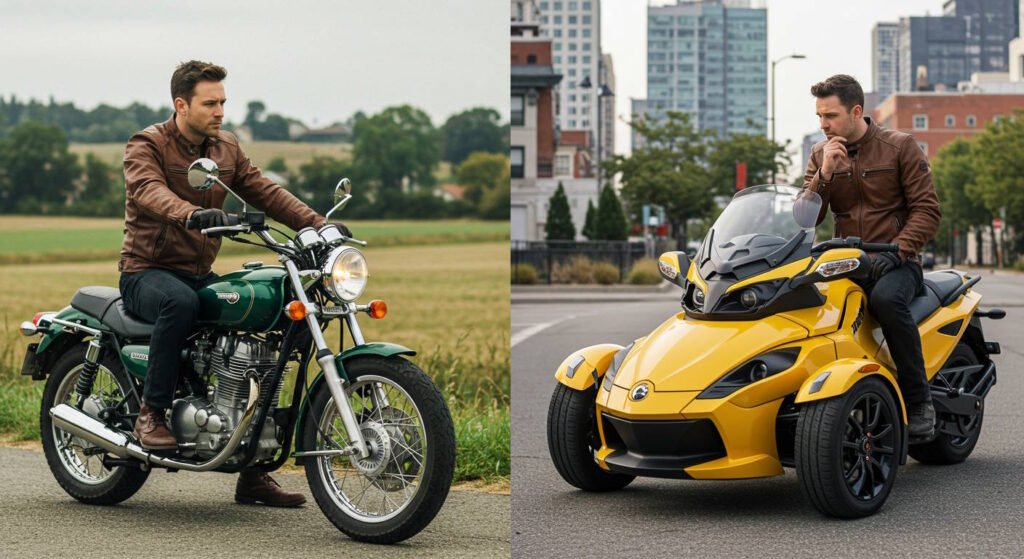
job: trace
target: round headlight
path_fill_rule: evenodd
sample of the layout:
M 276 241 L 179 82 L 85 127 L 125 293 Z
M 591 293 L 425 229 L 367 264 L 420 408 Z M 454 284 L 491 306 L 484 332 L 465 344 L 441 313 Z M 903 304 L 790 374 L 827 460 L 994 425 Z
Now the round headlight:
M 699 309 L 703 309 L 705 301 L 705 295 L 703 291 L 699 288 L 695 288 L 693 299 L 695 304 Z
M 334 250 L 328 259 L 323 272 L 323 282 L 331 297 L 338 301 L 353 302 L 362 294 L 367 282 L 368 270 L 365 258 L 359 250 L 353 247 L 345 246 Z
M 758 303 L 758 298 L 756 292 L 752 289 L 747 289 L 742 292 L 740 298 L 741 302 L 745 307 L 750 308 L 755 307 Z

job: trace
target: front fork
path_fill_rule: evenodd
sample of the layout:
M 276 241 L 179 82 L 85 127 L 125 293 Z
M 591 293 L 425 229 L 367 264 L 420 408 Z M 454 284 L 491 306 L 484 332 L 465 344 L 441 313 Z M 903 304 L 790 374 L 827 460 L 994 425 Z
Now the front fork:
M 369 451 L 353 410 L 345 393 L 345 381 L 338 373 L 334 352 L 328 347 L 315 313 L 307 313 L 306 321 L 314 340 L 317 349 L 316 358 L 324 374 L 327 387 L 330 392 L 346 430 L 351 445 L 357 452 L 360 458 L 368 458 Z M 296 265 L 290 259 L 282 258 L 299 300 L 309 308 L 309 301 L 304 290 Z M 350 311 L 345 317 L 355 344 L 362 345 L 364 341 L 353 310 L 347 305 Z

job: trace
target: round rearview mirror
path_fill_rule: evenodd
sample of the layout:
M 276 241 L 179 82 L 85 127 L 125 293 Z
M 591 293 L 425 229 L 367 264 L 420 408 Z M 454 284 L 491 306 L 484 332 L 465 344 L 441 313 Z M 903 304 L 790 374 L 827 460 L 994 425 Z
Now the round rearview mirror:
M 197 190 L 203 191 L 207 190 L 213 186 L 219 177 L 219 169 L 216 163 L 212 160 L 208 158 L 200 158 L 193 162 L 188 169 L 188 180 L 190 185 Z
M 334 196 L 336 202 L 341 198 L 351 193 L 352 187 L 351 181 L 347 178 L 342 178 L 338 183 L 336 187 Z

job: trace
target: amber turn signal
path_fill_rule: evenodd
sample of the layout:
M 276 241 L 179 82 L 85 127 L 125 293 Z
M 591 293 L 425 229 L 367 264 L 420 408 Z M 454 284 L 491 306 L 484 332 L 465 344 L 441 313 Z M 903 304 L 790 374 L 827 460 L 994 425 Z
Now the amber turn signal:
M 299 321 L 304 319 L 307 314 L 307 310 L 305 304 L 300 301 L 296 300 L 286 304 L 285 311 L 286 315 L 293 321 Z
M 376 319 L 383 319 L 387 313 L 387 306 L 384 300 L 373 300 L 369 303 L 367 311 L 370 317 Z
M 862 373 L 873 372 L 880 370 L 880 365 L 876 363 L 871 363 L 873 364 L 869 364 L 862 366 L 858 371 Z

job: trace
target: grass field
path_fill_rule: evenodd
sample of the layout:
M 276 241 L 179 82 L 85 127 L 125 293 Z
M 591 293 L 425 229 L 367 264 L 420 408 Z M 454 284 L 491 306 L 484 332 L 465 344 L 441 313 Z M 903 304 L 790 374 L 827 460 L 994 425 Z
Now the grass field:
M 507 480 L 510 474 L 509 463 L 510 332 L 508 242 L 481 242 L 455 244 L 365 248 L 371 277 L 362 301 L 377 298 L 387 301 L 390 314 L 381 322 L 362 317 L 360 321 L 366 341 L 392 341 L 420 351 L 412 360 L 433 377 L 446 396 L 455 419 L 459 447 L 458 480 Z M 86 285 L 117 285 L 116 259 L 90 262 L 55 262 L 25 265 L 0 265 L 0 307 L 4 316 L 0 333 L 0 433 L 15 438 L 38 438 L 38 415 L 42 384 L 18 376 L 27 340 L 17 332 L 18 325 L 38 311 L 64 308 L 77 288 Z M 0 221 L 0 240 L 14 232 L 37 231 L 37 236 L 22 237 L 23 242 L 61 236 L 50 228 Z M 268 266 L 276 263 L 268 250 L 264 256 L 222 254 L 213 269 L 222 274 L 239 268 L 243 262 L 261 258 Z M 492 231 L 490 224 L 450 222 L 428 224 L 440 231 Z M 379 231 L 401 236 L 398 232 L 421 233 L 421 228 L 399 222 L 375 224 Z M 84 232 L 109 233 L 108 228 L 91 222 L 62 233 L 71 242 Z M 338 347 L 338 335 L 333 326 L 325 336 L 331 346 Z M 82 250 L 90 250 L 88 243 L 81 243 Z M 369 223 L 363 230 L 373 230 Z
M 352 145 L 347 143 L 313 143 L 257 141 L 242 144 L 243 150 L 257 166 L 263 168 L 275 157 L 283 157 L 287 167 L 291 172 L 297 172 L 303 164 L 310 162 L 316 156 L 328 156 L 342 160 L 349 160 L 352 155 Z M 92 153 L 105 162 L 120 168 L 124 157 L 125 143 L 73 143 L 68 147 L 71 152 L 79 155 L 81 161 L 87 153 Z M 442 162 L 435 171 L 435 177 L 444 181 L 452 173 L 448 162 Z
M 117 260 L 123 238 L 123 218 L 110 218 L 0 216 L 0 264 L 108 260 Z M 372 246 L 401 246 L 503 241 L 509 238 L 508 222 L 498 221 L 445 220 L 441 221 L 366 221 L 350 220 L 344 222 L 359 239 L 368 241 Z M 222 255 L 251 254 L 262 250 L 226 240 L 222 246 Z

